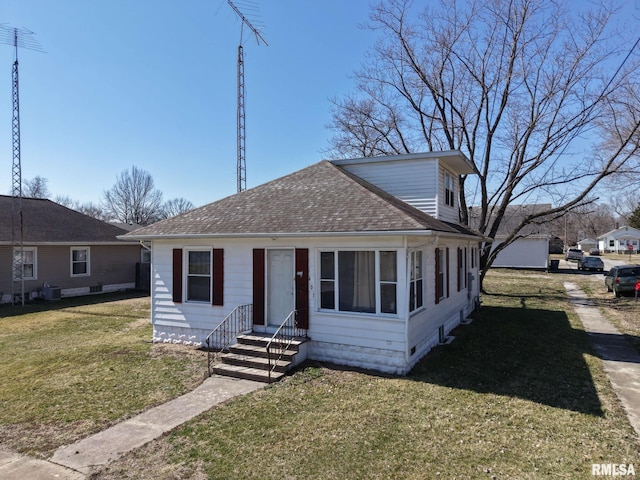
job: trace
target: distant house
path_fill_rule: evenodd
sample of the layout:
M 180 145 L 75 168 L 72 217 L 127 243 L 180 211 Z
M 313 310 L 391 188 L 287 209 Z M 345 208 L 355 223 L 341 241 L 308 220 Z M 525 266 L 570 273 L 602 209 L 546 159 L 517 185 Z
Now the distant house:
M 608 232 L 602 235 L 597 237 L 599 250 L 606 252 L 626 253 L 631 252 L 638 253 L 640 250 L 640 230 L 629 226 L 624 226 Z
M 594 239 L 588 238 L 578 241 L 577 246 L 578 244 L 578 248 L 585 252 L 589 252 L 590 250 L 598 248 L 598 241 Z
M 320 162 L 286 176 L 122 236 L 152 243 L 152 317 L 154 341 L 199 344 L 240 306 L 250 306 L 249 331 L 271 335 L 292 315 L 307 337 L 306 358 L 400 374 L 407 373 L 429 349 L 447 339 L 447 334 L 478 306 L 478 244 L 484 237 L 458 224 L 458 175 L 472 173 L 471 164 L 461 153 L 454 151 Z
M 25 300 L 45 296 L 52 299 L 58 296 L 72 296 L 134 288 L 136 279 L 136 263 L 141 262 L 141 248 L 140 243 L 120 240 L 116 237 L 128 231 L 72 210 L 46 199 L 23 198 L 21 202 L 23 217 L 23 273 Z M 12 302 L 12 293 L 22 294 L 22 281 L 15 283 L 13 268 L 15 255 L 19 255 L 19 249 L 15 248 L 12 221 L 13 196 L 0 196 L 0 266 L 0 302 Z
M 492 267 L 501 268 L 547 269 L 549 264 L 550 243 L 551 235 L 548 226 L 545 222 L 539 220 L 535 223 L 525 226 L 519 233 L 522 237 L 516 240 L 500 251 L 493 262 Z M 551 204 L 526 204 L 522 205 L 508 205 L 492 245 L 492 251 L 505 241 L 509 234 L 528 216 L 534 213 L 550 209 Z M 478 223 L 472 208 L 469 222 L 473 226 Z

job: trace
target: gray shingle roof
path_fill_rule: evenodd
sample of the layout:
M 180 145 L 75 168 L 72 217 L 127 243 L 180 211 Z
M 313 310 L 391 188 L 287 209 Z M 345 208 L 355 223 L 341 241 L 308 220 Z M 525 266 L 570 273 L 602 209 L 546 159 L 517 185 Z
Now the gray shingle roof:
M 83 214 L 46 199 L 22 198 L 23 224 L 23 243 L 75 243 L 79 244 L 100 243 L 119 243 L 117 236 L 126 233 L 126 230 Z M 12 214 L 13 196 L 0 196 L 0 243 L 12 243 Z
M 456 234 L 476 235 L 461 227 L 440 221 L 394 197 L 328 161 L 322 161 L 308 167 L 272 181 L 127 234 L 125 238 L 144 238 L 192 236 L 235 236 L 339 233 L 362 232 L 399 232 L 431 230 Z

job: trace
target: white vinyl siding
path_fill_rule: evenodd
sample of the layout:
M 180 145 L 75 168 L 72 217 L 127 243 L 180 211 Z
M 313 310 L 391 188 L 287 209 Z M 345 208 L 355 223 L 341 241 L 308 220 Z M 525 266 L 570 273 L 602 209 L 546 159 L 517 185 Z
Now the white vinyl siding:
M 414 160 L 409 160 L 400 162 L 345 165 L 345 169 L 382 189 L 401 200 L 435 217 L 437 216 L 436 200 L 438 196 L 438 170 L 436 161 Z

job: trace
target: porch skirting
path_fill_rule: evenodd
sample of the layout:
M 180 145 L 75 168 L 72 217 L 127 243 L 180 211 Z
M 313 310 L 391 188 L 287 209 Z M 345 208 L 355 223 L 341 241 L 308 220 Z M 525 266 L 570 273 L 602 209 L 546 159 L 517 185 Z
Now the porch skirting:
M 404 351 L 393 350 L 336 343 L 314 341 L 313 337 L 309 343 L 309 359 L 319 361 L 379 371 L 385 373 L 400 375 L 405 375 L 408 371 Z

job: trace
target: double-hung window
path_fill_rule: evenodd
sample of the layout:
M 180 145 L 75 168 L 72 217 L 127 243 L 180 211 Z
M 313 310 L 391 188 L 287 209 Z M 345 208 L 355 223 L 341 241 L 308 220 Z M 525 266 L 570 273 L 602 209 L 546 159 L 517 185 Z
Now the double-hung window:
M 187 250 L 187 272 L 186 281 L 187 301 L 193 301 L 210 302 L 211 298 L 212 265 L 211 258 L 211 250 Z
M 333 251 L 321 251 L 320 256 L 320 309 L 348 312 L 397 314 L 397 251 L 366 250 L 362 251 L 340 250 Z
M 409 297 L 409 311 L 412 312 L 422 307 L 423 305 L 423 276 L 422 255 L 422 251 L 419 250 L 410 252 L 410 266 Z
M 71 247 L 70 254 L 71 266 L 70 264 L 71 275 L 72 277 L 83 276 L 90 276 L 90 251 L 89 247 Z
M 452 207 L 456 206 L 455 205 L 455 196 L 454 198 L 455 188 L 454 177 L 446 171 L 444 174 L 445 204 Z
M 27 280 L 37 280 L 37 257 L 36 253 L 37 251 L 35 247 L 23 247 L 22 249 L 18 248 L 14 248 L 13 252 L 14 256 L 14 267 L 17 268 L 17 271 L 14 270 L 13 274 L 14 280 L 18 280 L 20 275 L 20 267 L 22 270 L 22 279 Z

